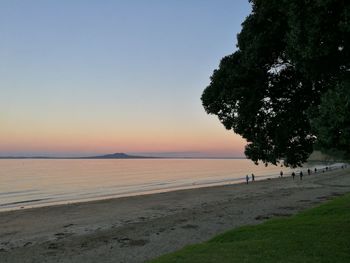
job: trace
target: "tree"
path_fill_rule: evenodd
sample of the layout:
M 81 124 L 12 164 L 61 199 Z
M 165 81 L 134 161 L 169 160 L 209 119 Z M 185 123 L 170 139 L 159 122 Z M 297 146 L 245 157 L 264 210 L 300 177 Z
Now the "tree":
M 350 120 L 349 116 L 350 110 L 350 80 L 345 80 L 345 81 L 335 86 L 335 88 L 329 90 L 322 96 L 317 115 L 311 119 L 311 125 L 318 134 L 318 142 L 316 146 L 324 152 L 332 156 L 334 156 L 350 160 Z
M 314 144 L 325 145 L 321 133 L 322 120 L 317 117 L 324 107 L 322 107 L 329 98 L 329 91 L 342 92 L 349 89 L 349 82 L 345 81 L 349 76 L 350 2 L 345 0 L 291 0 L 253 0 L 252 11 L 242 24 L 242 29 L 238 36 L 237 51 L 221 60 L 219 68 L 212 73 L 210 85 L 204 90 L 201 100 L 207 113 L 216 115 L 227 129 L 231 129 L 248 141 L 245 151 L 246 156 L 256 162 L 261 161 L 265 163 L 278 164 L 282 159 L 285 166 L 301 166 L 312 152 Z M 341 125 L 347 125 L 349 121 L 343 121 Z M 341 86 L 343 89 L 334 89 Z

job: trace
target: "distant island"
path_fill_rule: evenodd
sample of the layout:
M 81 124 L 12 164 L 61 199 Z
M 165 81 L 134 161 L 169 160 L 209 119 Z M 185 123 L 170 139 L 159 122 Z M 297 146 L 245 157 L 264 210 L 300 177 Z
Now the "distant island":
M 112 153 L 114 154 L 109 154 L 97 156 L 83 157 L 78 158 L 81 159 L 145 159 L 160 158 L 158 157 L 153 157 L 143 156 L 139 156 L 131 155 L 123 153 Z

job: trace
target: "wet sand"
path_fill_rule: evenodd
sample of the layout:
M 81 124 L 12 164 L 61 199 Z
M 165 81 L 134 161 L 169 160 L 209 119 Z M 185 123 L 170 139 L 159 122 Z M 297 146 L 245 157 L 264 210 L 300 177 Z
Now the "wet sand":
M 307 208 L 316 206 L 320 203 L 340 195 L 350 192 L 350 168 L 303 176 L 302 182 L 297 175 L 294 181 L 289 177 L 279 178 L 254 182 L 248 185 L 238 184 L 186 190 L 155 194 L 81 203 L 29 209 L 0 213 L 0 262 L 136 262 L 143 262 L 163 254 L 177 250 L 186 245 L 208 240 L 212 237 L 229 229 L 243 225 L 260 223 L 269 218 L 289 216 Z

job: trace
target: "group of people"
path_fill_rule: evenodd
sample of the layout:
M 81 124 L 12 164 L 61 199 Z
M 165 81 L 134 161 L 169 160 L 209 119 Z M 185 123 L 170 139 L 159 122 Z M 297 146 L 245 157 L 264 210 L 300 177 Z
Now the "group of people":
M 313 171 L 309 168 L 307 170 L 307 174 L 310 175 L 313 173 L 315 173 L 315 175 L 318 171 L 319 170 L 315 167 Z M 322 169 L 322 173 L 324 173 L 332 169 L 332 167 L 330 167 L 326 166 L 326 167 Z M 302 180 L 304 175 L 302 169 L 299 173 L 300 180 Z M 249 184 L 250 178 L 248 174 L 246 176 L 246 184 Z M 255 180 L 255 176 L 253 172 L 251 175 L 251 181 L 254 182 Z M 296 173 L 293 171 L 291 174 L 293 180 L 295 179 Z M 282 178 L 284 174 L 283 171 L 280 171 L 280 177 Z M 347 168 L 347 165 L 342 165 L 341 167 L 342 169 Z
M 315 167 L 313 172 L 312 171 L 309 167 L 307 170 L 307 174 L 310 175 L 313 173 L 317 174 L 316 173 L 318 172 L 318 169 Z M 331 167 L 326 166 L 326 167 L 322 169 L 322 173 L 325 173 L 325 171 L 331 170 Z M 300 180 L 302 180 L 303 176 L 303 172 L 301 170 L 299 173 Z M 296 175 L 294 171 L 293 171 L 291 175 L 293 179 L 293 181 Z M 342 167 L 343 169 L 343 166 Z
M 251 174 L 252 182 L 256 181 L 255 180 L 255 176 L 254 173 Z M 248 184 L 250 179 L 248 174 L 247 176 L 246 174 L 246 184 Z

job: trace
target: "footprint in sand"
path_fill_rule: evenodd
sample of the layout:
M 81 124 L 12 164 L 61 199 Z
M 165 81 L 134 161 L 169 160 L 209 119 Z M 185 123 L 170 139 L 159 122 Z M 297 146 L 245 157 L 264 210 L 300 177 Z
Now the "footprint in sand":
M 61 233 L 56 233 L 55 235 L 58 240 L 61 239 L 63 239 L 64 238 L 72 235 L 72 233 L 67 233 L 59 232 Z
M 136 240 L 130 239 L 126 237 L 127 238 L 122 238 L 118 239 L 118 242 L 121 243 L 121 247 L 128 247 L 139 246 L 143 246 L 149 242 L 149 240 L 146 240 L 142 239 Z
M 196 229 L 200 226 L 196 225 L 188 224 L 181 227 L 184 229 Z
M 58 244 L 54 243 L 50 243 L 48 247 L 48 249 L 58 249 L 59 248 Z
M 28 242 L 24 244 L 23 247 L 26 247 L 32 244 L 32 242 Z
M 296 201 L 299 202 L 310 202 L 312 200 L 298 200 L 300 201 Z
M 271 218 L 269 216 L 263 215 L 259 215 L 255 217 L 255 220 L 265 220 Z

